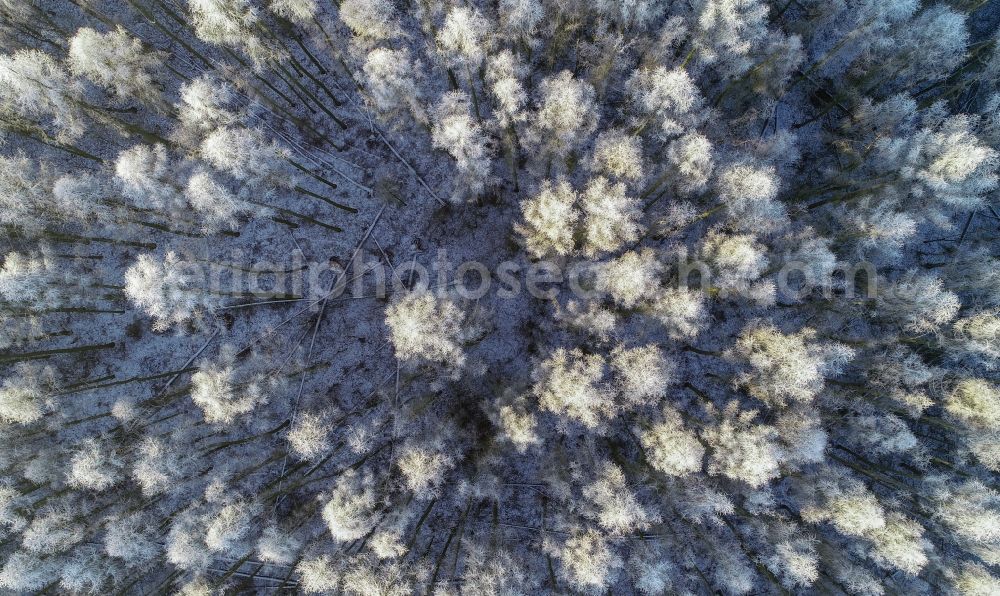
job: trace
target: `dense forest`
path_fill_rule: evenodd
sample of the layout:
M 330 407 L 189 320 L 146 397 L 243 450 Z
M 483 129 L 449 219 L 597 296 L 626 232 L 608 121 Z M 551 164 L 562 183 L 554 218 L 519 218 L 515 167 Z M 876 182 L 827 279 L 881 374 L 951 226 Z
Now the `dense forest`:
M 361 595 L 672 594 L 999 594 L 1000 574 L 1000 3 L 985 0 L 0 0 L 0 589 L 13 593 L 175 594 L 318 593 Z

